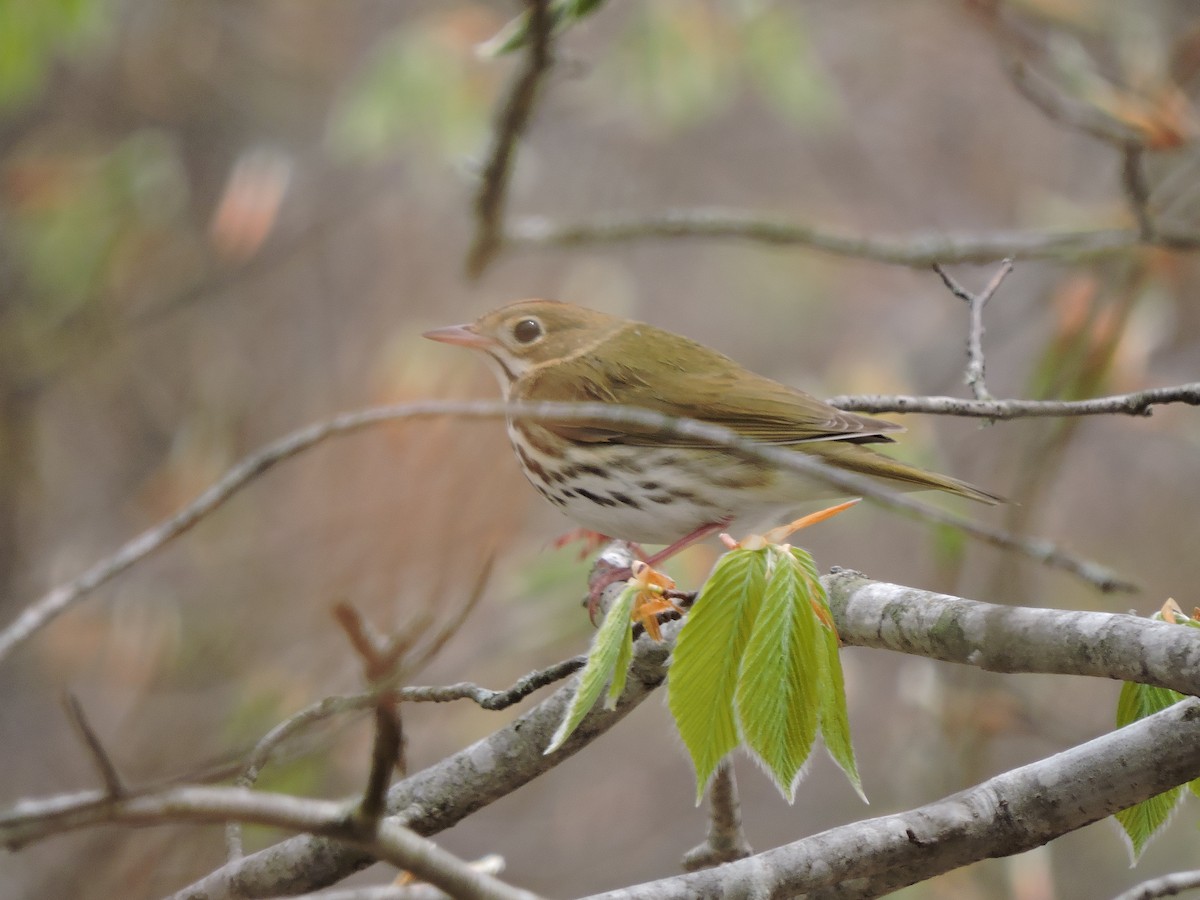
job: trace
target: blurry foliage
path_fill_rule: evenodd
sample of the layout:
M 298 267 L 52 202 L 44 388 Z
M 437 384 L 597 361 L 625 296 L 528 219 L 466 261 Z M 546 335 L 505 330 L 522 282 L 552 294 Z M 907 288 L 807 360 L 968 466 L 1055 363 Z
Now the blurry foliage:
M 374 159 L 390 157 L 400 146 L 446 157 L 478 150 L 490 123 L 490 111 L 498 85 L 493 64 L 478 59 L 474 47 L 496 24 L 489 12 L 479 7 L 465 7 L 415 21 L 384 37 L 334 113 L 330 126 L 330 138 L 335 150 L 351 158 Z
M 19 104 L 28 99 L 40 89 L 56 57 L 75 55 L 94 45 L 107 32 L 111 11 L 106 0 L 5 0 L 0 5 L 0 111 Z
M 663 0 L 631 9 L 612 47 L 597 64 L 594 83 L 605 104 L 624 105 L 647 131 L 675 130 L 692 126 L 727 111 L 743 83 L 752 87 L 770 109 L 785 120 L 811 126 L 831 119 L 836 111 L 833 94 L 815 59 L 804 21 L 794 7 L 768 2 L 683 3 L 678 0 Z M 496 58 L 523 43 L 513 38 L 523 19 L 515 19 L 496 34 L 497 22 L 488 10 L 471 5 L 413 21 L 383 39 L 331 118 L 330 139 L 336 150 L 353 159 L 384 159 L 400 148 L 451 157 L 478 151 L 486 135 L 499 82 Z M 593 10 L 592 4 L 569 4 L 571 21 Z
M 18 325 L 29 347 L 46 349 L 46 339 L 84 312 L 87 304 L 106 296 L 126 272 L 122 259 L 140 260 L 155 231 L 168 225 L 186 204 L 187 186 L 175 145 L 164 133 L 148 129 L 135 132 L 112 148 L 100 147 L 84 137 L 70 143 L 70 149 L 33 149 L 8 160 L 4 169 L 4 192 L 10 211 L 8 240 L 22 262 L 22 271 L 30 297 Z
M 736 97 L 741 80 L 753 87 L 772 110 L 787 120 L 811 125 L 830 118 L 834 110 L 832 92 L 821 72 L 808 41 L 805 24 L 793 7 L 770 3 L 684 3 L 677 0 L 639 5 L 600 67 L 601 80 L 613 85 L 619 98 L 627 102 L 646 124 L 672 129 L 685 128 L 725 111 Z
M 529 33 L 530 14 L 527 10 L 510 21 L 491 38 L 479 45 L 478 51 L 481 55 L 489 57 L 498 57 L 522 48 L 526 45 Z M 595 12 L 603 5 L 604 0 L 551 0 L 548 5 L 548 13 L 554 25 L 554 32 L 558 33 Z

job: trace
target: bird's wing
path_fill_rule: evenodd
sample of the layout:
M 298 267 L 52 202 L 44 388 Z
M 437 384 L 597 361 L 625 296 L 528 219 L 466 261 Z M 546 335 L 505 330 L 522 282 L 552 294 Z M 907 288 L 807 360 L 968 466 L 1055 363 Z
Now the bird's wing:
M 803 392 L 750 372 L 716 351 L 670 333 L 644 327 L 633 342 L 602 348 L 607 352 L 585 354 L 550 364 L 526 375 L 518 398 L 535 401 L 598 402 L 640 407 L 679 418 L 689 418 L 729 428 L 743 436 L 762 443 L 784 445 L 817 441 L 890 442 L 887 434 L 905 430 L 898 424 L 841 411 Z M 560 436 L 579 441 L 620 443 L 645 446 L 714 446 L 702 440 L 664 433 L 660 429 L 598 421 L 548 424 Z

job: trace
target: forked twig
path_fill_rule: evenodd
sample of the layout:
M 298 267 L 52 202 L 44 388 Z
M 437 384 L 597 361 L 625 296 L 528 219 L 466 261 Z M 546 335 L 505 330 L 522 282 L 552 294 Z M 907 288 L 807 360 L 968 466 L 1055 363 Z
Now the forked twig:
M 933 264 L 933 269 L 952 293 L 967 303 L 969 308 L 969 321 L 967 343 L 967 354 L 968 360 L 964 379 L 978 401 L 989 401 L 993 399 L 985 384 L 985 360 L 982 342 L 984 329 L 982 313 L 985 306 L 1013 268 L 1012 259 L 1006 258 L 983 290 L 976 294 L 967 291 L 939 264 Z

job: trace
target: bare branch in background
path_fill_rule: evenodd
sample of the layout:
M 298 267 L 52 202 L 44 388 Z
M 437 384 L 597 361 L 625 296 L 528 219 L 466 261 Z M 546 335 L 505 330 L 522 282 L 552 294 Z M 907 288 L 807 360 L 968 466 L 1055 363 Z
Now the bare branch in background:
M 1056 88 L 1046 79 L 1033 71 L 1032 67 L 1015 52 L 1007 52 L 1004 58 L 1004 68 L 1018 92 L 1053 121 L 1075 130 L 1080 131 L 1118 148 L 1124 148 L 1130 145 L 1143 145 L 1143 136 L 1135 129 L 1119 121 L 1091 104 L 1068 97 Z
M 548 11 L 549 0 L 528 0 L 528 34 L 523 65 L 511 85 L 494 127 L 491 145 L 475 199 L 476 232 L 467 256 L 466 271 L 472 277 L 479 277 L 503 242 L 505 205 L 516 147 L 528 125 L 541 81 L 551 64 L 551 34 L 554 23 Z
M 1104 568 L 1075 559 L 1046 542 L 1030 542 L 980 525 L 883 489 L 865 478 L 835 469 L 810 456 L 755 443 L 730 430 L 694 420 L 678 419 L 648 410 L 596 403 L 553 403 L 507 404 L 501 401 L 428 401 L 349 412 L 294 432 L 244 458 L 190 504 L 165 521 L 146 530 L 72 580 L 54 588 L 26 608 L 0 634 L 0 659 L 75 603 L 187 531 L 265 471 L 331 437 L 390 422 L 447 416 L 469 419 L 511 417 L 547 421 L 595 420 L 638 425 L 685 437 L 693 437 L 800 472 L 853 494 L 867 497 L 884 506 L 938 523 L 949 525 L 994 544 L 1016 550 L 1044 563 L 1076 574 L 1102 590 L 1127 590 L 1133 587 Z M 1170 402 L 1196 403 L 1198 384 L 1146 393 L 1148 398 L 1087 401 L 1081 403 L 1116 403 L 1119 412 L 1143 411 L 1148 405 Z M 980 405 L 964 406 L 971 416 L 1013 418 L 1023 415 L 1059 415 L 1063 412 L 1006 412 L 1004 405 L 1015 401 L 995 401 L 997 413 L 979 413 Z M 1078 403 L 1058 405 L 1078 411 L 1069 414 L 1094 414 L 1093 410 L 1081 411 Z M 1024 407 L 1035 410 L 1046 408 L 1044 403 Z M 1177 392 L 1168 399 L 1161 391 Z M 951 404 L 951 398 L 934 398 Z
M 1151 415 L 1154 406 L 1179 403 L 1200 407 L 1200 381 L 1176 386 L 1150 389 L 1124 394 L 1078 401 L 1043 401 L 1011 399 L 982 401 L 942 396 L 844 395 L 828 398 L 826 402 L 843 410 L 870 413 L 915 413 L 1001 420 L 1010 420 L 1022 418 L 1083 416 L 1119 414 L 1137 416 Z
M 0 825 L 0 840 L 13 847 L 44 837 L 104 822 L 136 826 L 158 825 L 173 822 L 220 823 L 233 819 L 323 836 L 357 849 L 415 875 L 454 896 L 482 900 L 535 900 L 536 895 L 510 886 L 472 867 L 393 820 L 383 820 L 372 834 L 365 834 L 347 814 L 345 803 L 251 791 L 242 788 L 187 786 L 137 796 L 110 798 L 87 807 L 65 810 L 42 821 L 44 828 L 28 825 L 13 832 L 10 826 Z
M 68 692 L 63 695 L 63 706 L 71 725 L 80 738 L 105 786 L 106 795 L 111 798 L 119 798 L 126 793 L 116 767 L 85 715 L 81 705 L 76 697 Z
M 606 213 L 580 223 L 563 223 L 539 216 L 519 217 L 507 226 L 506 241 L 515 248 L 575 247 L 656 239 L 737 239 L 777 246 L 801 246 L 841 256 L 917 268 L 928 268 L 935 264 L 994 263 L 1004 259 L 1034 259 L 1079 260 L 1104 256 L 1146 243 L 1135 229 L 1105 229 L 1082 231 L 1011 230 L 982 234 L 930 233 L 891 238 L 845 234 L 768 213 L 716 208 L 694 208 L 647 214 Z M 1178 249 L 1200 248 L 1200 234 L 1190 232 L 1170 234 L 1158 233 L 1153 244 Z
M 1169 897 L 1200 888 L 1200 871 L 1190 871 L 1186 872 L 1174 873 L 1147 881 L 1136 887 L 1117 896 L 1112 900 L 1154 900 L 1161 897 Z
M 1149 211 L 1150 188 L 1147 182 L 1144 164 L 1144 147 L 1135 141 L 1124 144 L 1122 155 L 1121 183 L 1128 203 L 1137 223 L 1139 233 L 1144 241 L 1153 242 L 1155 238 L 1155 227 Z

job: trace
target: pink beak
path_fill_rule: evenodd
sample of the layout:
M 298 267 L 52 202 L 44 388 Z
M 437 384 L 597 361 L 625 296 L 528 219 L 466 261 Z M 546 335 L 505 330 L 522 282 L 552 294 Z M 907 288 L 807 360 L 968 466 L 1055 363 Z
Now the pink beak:
M 493 345 L 492 340 L 477 333 L 471 325 L 455 325 L 435 329 L 424 333 L 423 337 L 439 342 L 473 348 L 483 348 Z

